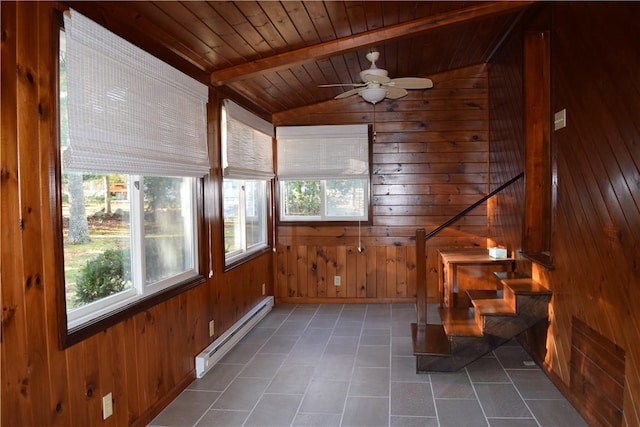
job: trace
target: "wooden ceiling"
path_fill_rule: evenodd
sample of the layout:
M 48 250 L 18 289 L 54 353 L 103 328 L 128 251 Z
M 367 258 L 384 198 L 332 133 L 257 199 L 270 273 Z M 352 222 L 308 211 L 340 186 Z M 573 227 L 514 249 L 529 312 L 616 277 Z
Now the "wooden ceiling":
M 263 116 L 328 100 L 347 88 L 318 88 L 322 84 L 359 82 L 359 72 L 370 65 L 365 56 L 370 49 L 381 51 L 378 67 L 388 69 L 390 77 L 421 77 L 488 61 L 492 53 L 510 30 L 518 23 L 533 2 L 356 1 L 203 1 L 71 2 L 65 3 L 151 53 L 204 82 L 218 88 L 224 95 L 232 97 Z

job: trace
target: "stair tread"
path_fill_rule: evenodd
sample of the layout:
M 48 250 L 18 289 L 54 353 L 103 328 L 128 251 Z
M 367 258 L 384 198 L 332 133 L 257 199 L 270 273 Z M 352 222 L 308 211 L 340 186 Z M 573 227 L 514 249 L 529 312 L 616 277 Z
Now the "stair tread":
M 413 355 L 450 356 L 450 350 L 449 341 L 442 325 L 440 324 L 428 324 L 419 326 L 415 323 L 411 323 L 413 343 Z
M 551 291 L 538 282 L 533 279 L 528 275 L 516 272 L 496 272 L 495 275 L 499 278 L 503 285 L 508 287 L 512 290 L 514 294 L 527 295 L 550 295 Z M 508 273 L 506 274 L 497 274 L 499 273 Z
M 447 335 L 454 336 L 474 336 L 479 337 L 483 336 L 482 330 L 476 323 L 474 317 L 473 309 L 462 308 L 440 307 L 439 311 L 444 329 Z
M 511 316 L 515 317 L 517 314 L 511 305 L 502 299 L 479 299 L 475 300 L 472 300 L 474 307 L 481 315 L 490 316 Z
M 510 279 L 506 281 L 503 281 L 504 285 L 508 287 L 517 295 L 524 295 L 545 294 L 550 295 L 552 291 L 550 291 L 539 283 L 531 279 L 523 279 Z
M 503 280 L 507 279 L 526 278 L 531 278 L 531 276 L 527 273 L 526 273 L 519 271 L 497 271 L 493 273 L 498 279 Z

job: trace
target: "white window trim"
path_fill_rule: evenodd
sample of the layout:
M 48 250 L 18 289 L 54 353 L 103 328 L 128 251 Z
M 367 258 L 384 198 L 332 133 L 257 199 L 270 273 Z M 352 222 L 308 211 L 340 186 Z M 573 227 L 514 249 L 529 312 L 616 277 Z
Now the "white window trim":
M 129 176 L 130 181 L 131 205 L 130 219 L 131 223 L 131 275 L 132 287 L 118 293 L 67 311 L 67 328 L 72 329 L 79 327 L 93 320 L 109 314 L 131 304 L 190 279 L 194 279 L 199 276 L 198 265 L 197 212 L 194 208 L 197 200 L 195 179 L 190 179 L 192 183 L 190 193 L 192 202 L 187 214 L 191 217 L 190 221 L 192 233 L 185 233 L 185 238 L 190 241 L 189 247 L 193 258 L 192 268 L 167 278 L 145 285 L 145 253 L 144 234 L 141 226 L 143 219 L 143 192 L 138 189 L 143 185 L 134 185 L 134 182 L 140 182 L 142 176 Z
M 277 175 L 279 182 L 278 188 L 280 192 L 278 217 L 280 222 L 344 222 L 369 221 L 370 208 L 370 141 L 369 126 L 365 124 L 352 125 L 285 126 L 276 128 L 277 162 L 278 166 Z M 326 203 L 326 181 L 335 180 L 351 180 L 349 179 L 365 180 L 363 216 L 340 216 L 328 215 Z M 313 216 L 286 215 L 284 191 L 285 183 L 291 181 L 320 181 L 321 201 L 321 214 Z
M 309 181 L 320 181 L 321 203 L 320 209 L 321 215 L 308 216 L 296 215 L 285 215 L 285 197 L 281 196 L 279 201 L 279 222 L 360 222 L 369 220 L 369 216 L 370 184 L 369 179 L 366 178 L 363 204 L 364 208 L 364 212 L 362 216 L 342 216 L 328 215 L 326 203 L 326 180 L 309 179 Z M 282 196 L 285 192 L 284 187 L 288 181 L 298 181 L 296 180 L 281 180 L 279 183 L 279 191 Z M 352 179 L 365 180 L 365 178 L 354 178 Z
M 238 209 L 239 211 L 239 217 L 241 224 L 240 228 L 241 240 L 241 248 L 230 252 L 225 253 L 225 262 L 227 265 L 235 263 L 260 251 L 269 247 L 267 234 L 268 226 L 267 222 L 268 218 L 268 211 L 267 202 L 266 200 L 263 212 L 264 218 L 264 241 L 250 246 L 247 245 L 246 224 L 247 226 L 246 213 L 246 192 L 244 183 L 250 180 L 235 179 L 233 180 L 243 182 L 239 189 L 239 194 L 240 196 Z M 264 183 L 265 189 L 264 187 L 265 197 L 268 195 L 268 182 L 270 181 L 253 179 L 250 181 L 259 181 Z

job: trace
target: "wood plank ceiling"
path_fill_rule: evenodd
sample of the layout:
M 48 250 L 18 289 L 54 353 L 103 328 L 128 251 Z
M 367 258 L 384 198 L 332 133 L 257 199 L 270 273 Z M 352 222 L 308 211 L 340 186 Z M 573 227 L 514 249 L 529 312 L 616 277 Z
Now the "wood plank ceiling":
M 320 84 L 339 83 L 358 83 L 360 71 L 370 66 L 364 55 L 372 48 L 381 52 L 378 67 L 388 69 L 390 77 L 424 77 L 449 70 L 486 62 L 504 37 L 530 6 L 532 2 L 351 1 L 201 1 L 81 2 L 71 1 L 66 4 L 178 68 L 220 89 L 223 94 L 233 97 L 264 116 L 310 104 L 326 101 L 349 88 L 318 88 Z

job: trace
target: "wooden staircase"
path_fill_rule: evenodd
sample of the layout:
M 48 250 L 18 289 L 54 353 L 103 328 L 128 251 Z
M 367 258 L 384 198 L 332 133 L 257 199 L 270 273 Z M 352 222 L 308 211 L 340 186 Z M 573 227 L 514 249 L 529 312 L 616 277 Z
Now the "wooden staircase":
M 472 305 L 466 308 L 440 306 L 439 311 L 442 324 L 412 323 L 413 350 L 417 360 L 416 369 L 418 373 L 433 371 L 456 371 L 491 351 L 532 326 L 548 317 L 548 308 L 551 292 L 527 275 L 516 272 L 494 272 L 498 285 L 496 289 L 487 290 L 481 289 L 472 289 L 465 291 Z

